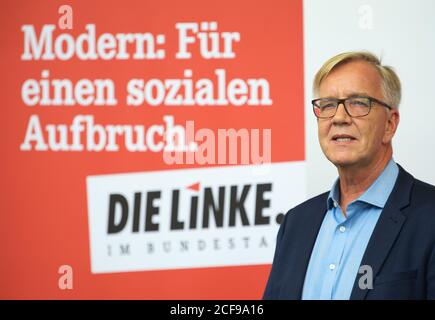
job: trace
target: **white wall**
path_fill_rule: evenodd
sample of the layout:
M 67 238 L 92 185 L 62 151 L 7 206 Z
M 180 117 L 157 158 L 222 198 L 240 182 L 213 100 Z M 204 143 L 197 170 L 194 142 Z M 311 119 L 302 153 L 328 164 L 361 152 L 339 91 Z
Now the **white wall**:
M 402 101 L 400 107 L 401 121 L 393 143 L 395 160 L 417 178 L 435 185 L 435 6 L 435 0 L 304 0 L 304 19 L 305 99 L 306 117 L 305 121 L 307 172 L 307 192 L 309 197 L 316 195 L 329 189 L 337 175 L 336 169 L 324 156 L 320 148 L 317 137 L 317 124 L 311 108 L 312 90 L 312 78 L 325 60 L 342 51 L 361 50 L 369 50 L 382 57 L 383 62 L 394 67 L 402 81 Z

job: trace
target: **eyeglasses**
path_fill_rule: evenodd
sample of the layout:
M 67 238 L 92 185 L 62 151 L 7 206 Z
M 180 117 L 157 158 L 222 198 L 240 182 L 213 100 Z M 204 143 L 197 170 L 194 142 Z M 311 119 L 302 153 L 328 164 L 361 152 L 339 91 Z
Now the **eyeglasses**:
M 321 119 L 330 118 L 334 117 L 340 104 L 343 104 L 345 109 L 347 113 L 350 117 L 362 117 L 368 115 L 374 102 L 389 109 L 392 109 L 392 107 L 385 103 L 381 101 L 371 97 L 367 96 L 353 96 L 344 99 L 328 98 L 321 98 L 312 100 L 313 110 L 316 117 Z

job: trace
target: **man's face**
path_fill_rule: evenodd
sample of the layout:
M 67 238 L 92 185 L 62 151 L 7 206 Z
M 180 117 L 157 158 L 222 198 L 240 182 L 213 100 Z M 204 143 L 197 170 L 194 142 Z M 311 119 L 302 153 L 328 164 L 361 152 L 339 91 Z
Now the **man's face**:
M 334 117 L 330 119 L 318 119 L 318 135 L 321 147 L 327 158 L 335 165 L 339 167 L 370 167 L 384 157 L 399 122 L 399 115 L 397 109 L 389 111 L 386 107 L 373 103 L 370 113 L 366 116 L 358 118 L 352 118 L 346 112 L 343 104 L 340 104 Z M 351 61 L 335 68 L 322 82 L 319 89 L 319 98 L 345 98 L 355 95 L 369 96 L 385 102 L 382 92 L 380 77 L 375 67 L 364 61 Z M 351 137 L 350 141 L 346 139 L 341 139 Z

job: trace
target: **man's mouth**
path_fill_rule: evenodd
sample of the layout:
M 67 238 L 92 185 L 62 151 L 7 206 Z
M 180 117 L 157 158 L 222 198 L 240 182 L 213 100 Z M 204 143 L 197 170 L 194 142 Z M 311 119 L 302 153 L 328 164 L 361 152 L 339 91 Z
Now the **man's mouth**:
M 337 134 L 332 137 L 333 142 L 334 141 L 339 142 L 350 142 L 354 140 L 356 140 L 356 138 L 352 136 L 343 134 Z

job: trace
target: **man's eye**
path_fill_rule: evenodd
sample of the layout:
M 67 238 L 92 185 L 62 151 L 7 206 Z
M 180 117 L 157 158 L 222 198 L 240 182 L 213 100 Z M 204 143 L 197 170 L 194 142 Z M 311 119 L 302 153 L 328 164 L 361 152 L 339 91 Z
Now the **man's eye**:
M 320 106 L 322 109 L 335 108 L 335 104 L 333 103 L 325 103 L 327 104 L 323 104 Z
M 369 107 L 369 102 L 365 100 L 351 100 L 350 103 L 351 106 L 358 107 Z

